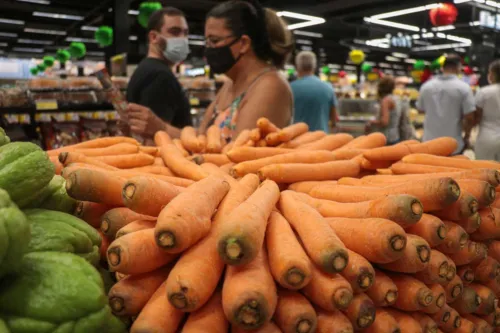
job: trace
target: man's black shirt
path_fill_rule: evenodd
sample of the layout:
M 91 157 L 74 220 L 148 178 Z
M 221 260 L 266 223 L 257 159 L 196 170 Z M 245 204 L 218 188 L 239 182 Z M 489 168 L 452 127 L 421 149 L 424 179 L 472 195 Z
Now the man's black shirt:
M 168 65 L 159 59 L 151 58 L 145 58 L 138 66 L 130 80 L 127 91 L 127 99 L 129 103 L 133 103 L 145 106 L 149 108 L 159 117 L 173 126 L 179 128 L 192 125 L 190 110 L 190 105 L 186 95 L 182 87 Z

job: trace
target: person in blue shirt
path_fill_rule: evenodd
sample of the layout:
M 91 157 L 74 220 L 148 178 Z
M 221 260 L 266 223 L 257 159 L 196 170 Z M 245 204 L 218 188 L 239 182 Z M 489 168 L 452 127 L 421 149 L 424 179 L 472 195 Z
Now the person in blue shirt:
M 307 123 L 311 131 L 321 130 L 329 133 L 331 128 L 335 127 L 336 119 L 336 107 L 337 103 L 335 93 L 332 85 L 322 81 L 315 75 L 317 64 L 317 60 L 316 56 L 313 52 L 303 51 L 296 56 L 296 64 L 298 79 L 291 84 L 294 100 L 294 123 L 301 122 Z M 331 121 L 331 127 L 328 125 Z

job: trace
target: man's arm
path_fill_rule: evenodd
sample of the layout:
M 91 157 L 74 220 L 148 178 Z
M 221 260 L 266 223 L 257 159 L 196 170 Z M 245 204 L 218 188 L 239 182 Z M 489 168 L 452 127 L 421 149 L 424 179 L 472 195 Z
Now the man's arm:
M 332 129 L 336 127 L 337 121 L 337 104 L 338 106 L 337 99 L 335 93 L 335 91 L 332 87 L 332 93 L 333 93 L 331 105 L 330 114 L 330 126 Z
M 476 120 L 476 105 L 472 91 L 468 86 L 462 104 L 463 123 L 464 137 L 464 141 L 467 147 L 469 144 L 470 135 L 472 130 L 475 125 Z

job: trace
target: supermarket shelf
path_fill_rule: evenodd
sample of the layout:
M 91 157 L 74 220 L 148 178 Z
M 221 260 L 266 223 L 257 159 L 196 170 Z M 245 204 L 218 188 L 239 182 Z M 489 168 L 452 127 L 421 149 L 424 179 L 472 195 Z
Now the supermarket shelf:
M 0 114 L 25 114 L 48 113 L 66 113 L 71 112 L 94 111 L 110 111 L 114 110 L 113 106 L 109 103 L 103 103 L 97 104 L 94 103 L 90 104 L 80 104 L 66 105 L 62 105 L 56 108 L 37 109 L 35 105 L 28 107 L 0 107 Z

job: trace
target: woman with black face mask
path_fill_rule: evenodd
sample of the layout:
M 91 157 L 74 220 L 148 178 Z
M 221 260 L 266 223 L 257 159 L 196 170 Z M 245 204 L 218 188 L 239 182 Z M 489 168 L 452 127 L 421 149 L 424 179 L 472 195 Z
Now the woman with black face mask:
M 259 117 L 266 117 L 280 128 L 290 124 L 292 117 L 293 101 L 291 89 L 286 79 L 279 74 L 278 70 L 284 66 L 294 47 L 292 36 L 285 23 L 274 11 L 262 7 L 257 0 L 233 0 L 217 5 L 208 13 L 205 28 L 206 45 L 205 54 L 207 62 L 214 73 L 226 75 L 230 80 L 221 88 L 214 103 L 208 108 L 203 121 L 199 129 L 199 133 L 204 133 L 208 127 L 214 124 L 220 127 L 224 139 L 228 142 L 243 130 L 254 128 Z M 142 122 L 146 132 L 165 130 L 174 137 L 177 132 L 169 130 L 170 126 L 157 121 L 147 110 L 133 110 L 131 116 L 137 119 L 136 123 Z M 155 134 L 153 133 L 136 133 L 140 134 Z

